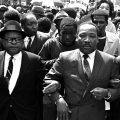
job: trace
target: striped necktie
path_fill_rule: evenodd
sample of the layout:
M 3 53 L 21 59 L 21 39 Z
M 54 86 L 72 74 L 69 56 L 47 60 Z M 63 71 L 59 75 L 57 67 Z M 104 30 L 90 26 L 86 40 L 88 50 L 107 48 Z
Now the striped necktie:
M 32 40 L 31 37 L 28 38 L 29 40 L 27 47 L 28 52 L 30 49 Z
M 13 56 L 11 56 L 9 62 L 7 71 L 6 76 L 6 80 L 8 84 L 9 82 L 9 81 L 11 77 L 13 69 L 13 64 L 12 59 L 13 61 Z
M 91 72 L 89 63 L 87 59 L 89 57 L 88 54 L 83 55 L 84 58 L 83 63 L 85 76 L 88 81 L 91 76 Z

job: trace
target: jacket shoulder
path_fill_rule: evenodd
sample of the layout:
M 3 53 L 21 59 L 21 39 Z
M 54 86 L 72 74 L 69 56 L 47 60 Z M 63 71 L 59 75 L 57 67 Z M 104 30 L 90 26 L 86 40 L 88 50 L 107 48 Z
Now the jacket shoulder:
M 79 52 L 79 49 L 74 49 L 76 50 L 73 50 L 62 52 L 61 51 L 60 56 L 66 57 L 75 55 L 76 54 Z
M 30 58 L 35 58 L 39 59 L 41 57 L 39 56 L 38 55 L 31 52 L 25 51 L 24 51 L 22 52 L 24 56 L 28 56 Z

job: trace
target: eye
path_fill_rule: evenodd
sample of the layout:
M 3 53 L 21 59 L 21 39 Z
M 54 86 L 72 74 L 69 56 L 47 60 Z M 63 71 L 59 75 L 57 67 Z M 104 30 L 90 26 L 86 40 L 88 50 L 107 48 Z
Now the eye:
M 86 34 L 79 34 L 79 37 L 83 38 L 86 37 Z
M 92 38 L 96 38 L 96 35 L 94 34 L 90 34 L 91 39 Z

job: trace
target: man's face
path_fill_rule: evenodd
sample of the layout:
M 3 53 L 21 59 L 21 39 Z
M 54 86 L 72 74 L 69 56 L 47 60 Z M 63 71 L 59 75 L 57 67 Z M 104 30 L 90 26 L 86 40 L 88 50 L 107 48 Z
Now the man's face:
M 31 36 L 35 35 L 38 29 L 38 23 L 36 17 L 33 15 L 27 15 L 27 17 L 26 24 L 22 26 L 27 35 L 27 36 Z
M 77 30 L 72 26 L 66 26 L 60 30 L 60 41 L 63 45 L 68 46 L 72 46 L 74 43 L 76 39 Z
M 94 16 L 93 20 L 94 18 L 93 22 L 97 25 L 98 29 L 98 34 L 102 34 L 100 33 L 105 32 L 105 29 L 107 25 L 107 20 L 106 22 L 105 16 Z
M 97 42 L 98 44 L 97 30 L 95 26 L 90 24 L 84 24 L 80 26 L 79 25 L 78 32 L 78 38 L 79 48 L 81 52 L 85 54 L 89 54 L 93 52 L 95 49 L 96 51 Z
M 9 31 L 5 33 L 3 41 L 3 46 L 4 44 L 5 49 L 9 54 L 13 56 L 14 55 L 18 53 L 22 50 L 24 44 L 23 39 L 21 33 L 14 31 Z

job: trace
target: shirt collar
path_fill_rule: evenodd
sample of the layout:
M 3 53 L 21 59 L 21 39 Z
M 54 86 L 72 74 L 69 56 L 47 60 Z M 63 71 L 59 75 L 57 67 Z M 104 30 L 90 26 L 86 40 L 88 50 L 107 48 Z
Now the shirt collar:
M 96 50 L 91 53 L 89 54 L 88 55 L 90 59 L 94 59 L 95 57 Z M 83 58 L 84 52 L 83 54 L 80 50 L 80 54 Z
M 29 37 L 27 35 L 25 39 L 28 40 L 28 38 L 31 38 L 32 42 L 34 40 L 35 36 L 36 35 Z
M 22 52 L 20 51 L 19 53 L 13 56 L 13 58 L 14 60 L 19 59 L 22 57 Z M 6 52 L 5 56 L 7 60 L 9 60 L 11 56 L 11 55 Z

